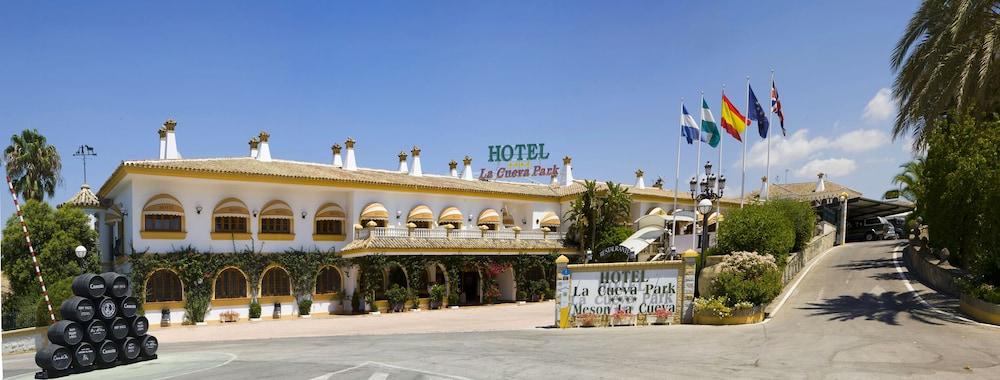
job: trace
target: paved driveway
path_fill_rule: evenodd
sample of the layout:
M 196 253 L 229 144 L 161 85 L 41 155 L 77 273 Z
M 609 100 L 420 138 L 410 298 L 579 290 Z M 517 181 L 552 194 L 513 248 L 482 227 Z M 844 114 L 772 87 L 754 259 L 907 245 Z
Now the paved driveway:
M 834 249 L 820 259 L 772 319 L 763 324 L 725 327 L 693 326 L 557 330 L 532 328 L 508 331 L 319 337 L 165 344 L 160 360 L 87 374 L 78 378 L 138 378 L 231 379 L 268 378 L 294 379 L 541 378 L 826 378 L 837 379 L 904 378 L 1000 378 L 1000 329 L 971 323 L 937 311 L 929 305 L 948 310 L 955 303 L 916 283 L 905 281 L 897 266 L 894 242 L 848 244 Z M 4 358 L 5 375 L 11 376 L 31 371 L 29 358 Z M 547 311 L 536 324 L 546 324 L 551 317 Z

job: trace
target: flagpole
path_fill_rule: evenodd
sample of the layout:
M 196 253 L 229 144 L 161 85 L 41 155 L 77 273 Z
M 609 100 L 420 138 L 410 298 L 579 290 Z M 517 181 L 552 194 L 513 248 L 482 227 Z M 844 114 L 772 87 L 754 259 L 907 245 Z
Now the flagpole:
M 768 128 L 766 140 L 767 144 L 767 157 L 766 162 L 765 181 L 764 185 L 765 190 L 764 199 L 765 201 L 769 199 L 769 183 L 770 177 L 769 173 L 770 165 L 770 127 L 773 111 L 773 107 L 769 107 L 768 118 Z M 774 75 L 774 71 L 772 68 L 771 73 L 771 77 L 772 87 L 773 89 Z M 771 91 L 769 88 L 769 95 Z
M 676 214 L 678 199 L 679 184 L 680 162 L 681 155 L 680 154 L 682 136 L 678 135 L 677 138 L 676 164 L 675 173 L 675 180 L 674 193 L 673 208 L 671 211 L 672 222 L 671 223 L 671 238 L 670 243 L 672 249 L 675 244 L 676 222 Z M 683 97 L 681 100 L 681 117 L 683 117 Z M 683 128 L 683 122 L 680 127 Z
M 719 150 L 719 155 L 718 164 L 720 179 L 723 175 L 724 169 L 722 151 L 723 146 L 723 142 L 721 138 L 718 146 Z M 718 214 L 721 216 L 722 207 L 721 209 L 722 203 L 721 192 L 724 189 L 720 189 L 717 181 L 716 190 L 717 194 L 720 194 L 720 198 L 717 200 L 717 204 Z M 716 233 L 718 235 L 722 217 L 718 217 L 717 216 L 716 225 Z M 723 83 L 723 96 L 725 86 Z
M 749 124 L 749 112 L 750 102 L 749 98 L 750 94 L 750 77 L 746 75 L 747 84 L 746 91 L 747 107 L 744 116 L 745 128 L 742 135 L 743 155 L 741 160 L 742 164 L 741 185 L 741 196 L 740 203 L 742 209 L 745 202 L 745 186 L 746 164 L 746 141 L 747 135 L 746 131 Z

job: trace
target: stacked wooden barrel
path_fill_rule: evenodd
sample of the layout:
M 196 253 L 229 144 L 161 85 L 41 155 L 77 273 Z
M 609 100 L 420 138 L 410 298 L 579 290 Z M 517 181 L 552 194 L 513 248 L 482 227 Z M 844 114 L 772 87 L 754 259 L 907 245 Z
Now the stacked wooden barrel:
M 51 344 L 36 351 L 35 362 L 43 371 L 36 373 L 36 378 L 50 378 L 141 361 L 155 359 L 158 343 L 154 336 L 147 334 L 149 323 L 144 316 L 137 315 L 138 303 L 131 295 L 131 287 L 127 277 L 118 273 L 108 272 L 101 274 L 88 273 L 76 277 L 72 283 L 73 296 L 64 301 L 60 307 L 60 313 L 63 319 L 51 325 L 46 333 Z

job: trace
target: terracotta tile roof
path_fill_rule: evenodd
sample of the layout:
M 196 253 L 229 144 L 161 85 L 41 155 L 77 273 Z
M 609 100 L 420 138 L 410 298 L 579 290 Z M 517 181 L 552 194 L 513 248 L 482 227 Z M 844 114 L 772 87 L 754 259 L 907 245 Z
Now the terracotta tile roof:
M 354 252 L 365 251 L 422 250 L 491 250 L 515 252 L 522 251 L 531 251 L 560 250 L 566 248 L 560 239 L 504 239 L 482 238 L 477 239 L 461 238 L 448 239 L 442 238 L 396 237 L 373 237 L 365 239 L 356 239 L 349 243 L 341 250 L 341 254 L 349 254 Z
M 87 184 L 82 184 L 79 192 L 64 203 L 67 204 L 83 208 L 95 208 L 100 207 L 100 202 L 97 196 L 90 190 L 90 186 Z
M 789 183 L 781 184 L 769 184 L 768 190 L 772 198 L 785 198 L 809 201 L 836 198 L 843 192 L 848 193 L 848 198 L 854 198 L 859 197 L 863 194 L 855 190 L 825 179 L 824 185 L 825 191 L 819 193 L 815 192 L 816 182 Z M 755 191 L 751 193 L 751 198 L 755 198 L 759 196 L 759 191 Z

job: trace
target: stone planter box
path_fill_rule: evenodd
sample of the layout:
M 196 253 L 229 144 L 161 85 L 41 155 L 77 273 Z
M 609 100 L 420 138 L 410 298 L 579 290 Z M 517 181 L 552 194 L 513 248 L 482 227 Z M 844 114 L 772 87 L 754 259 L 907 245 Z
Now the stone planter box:
M 720 317 L 706 312 L 694 312 L 694 323 L 701 325 L 733 325 L 759 323 L 763 320 L 764 314 L 764 310 L 763 306 L 756 306 L 750 309 L 734 311 L 732 315 L 724 317 Z
M 430 299 L 428 298 L 419 298 L 418 301 L 418 305 L 420 310 L 430 310 Z
M 994 304 L 963 294 L 962 293 L 960 300 L 960 310 L 974 319 L 980 322 L 992 324 L 996 325 L 1000 325 L 1000 304 Z
M 379 312 L 385 314 L 383 313 L 388 313 L 390 310 L 389 300 L 376 300 L 375 302 L 374 300 L 374 305 Z

